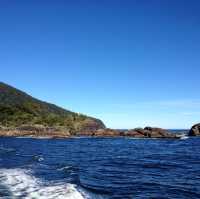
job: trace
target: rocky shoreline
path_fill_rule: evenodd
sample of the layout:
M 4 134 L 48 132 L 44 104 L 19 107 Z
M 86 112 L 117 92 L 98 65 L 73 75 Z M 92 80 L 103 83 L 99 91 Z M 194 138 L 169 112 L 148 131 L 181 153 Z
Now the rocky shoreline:
M 165 129 L 152 127 L 138 128 L 127 130 L 118 130 L 106 128 L 89 130 L 86 129 L 82 131 L 76 132 L 70 132 L 64 129 L 57 128 L 53 127 L 46 127 L 41 125 L 29 126 L 24 125 L 24 126 L 13 128 L 0 127 L 0 136 L 3 137 L 7 137 L 11 136 L 16 137 L 34 137 L 61 138 L 65 138 L 80 137 L 84 136 L 85 137 L 122 137 L 143 138 L 159 138 L 178 139 L 180 138 L 180 134 L 173 133 Z

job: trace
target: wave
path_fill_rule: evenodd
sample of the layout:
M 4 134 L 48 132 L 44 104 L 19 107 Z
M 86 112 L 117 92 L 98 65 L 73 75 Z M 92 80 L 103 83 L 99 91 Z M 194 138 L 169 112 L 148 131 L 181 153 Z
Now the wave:
M 3 146 L 2 144 L 0 147 L 0 153 L 3 152 L 1 153 L 5 152 L 3 153 L 15 152 L 17 150 L 13 148 L 8 148 Z
M 28 199 L 32 198 L 45 199 L 96 199 L 104 199 L 100 196 L 95 195 L 92 193 L 90 193 L 85 190 L 84 190 L 76 185 L 68 183 L 56 183 L 46 184 L 32 175 L 31 172 L 23 169 L 0 169 L 0 190 L 0 196 L 6 197 L 9 192 L 9 197 L 17 199 Z M 5 187 L 3 190 L 1 187 Z
M 184 135 L 179 138 L 183 140 L 190 138 L 188 136 Z

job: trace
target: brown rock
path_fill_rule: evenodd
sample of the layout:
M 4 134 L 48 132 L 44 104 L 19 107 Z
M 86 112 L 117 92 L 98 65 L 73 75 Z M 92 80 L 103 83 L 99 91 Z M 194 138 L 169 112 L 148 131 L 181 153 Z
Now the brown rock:
M 176 135 L 166 130 L 161 128 L 145 127 L 144 129 L 140 128 L 138 128 L 126 131 L 124 134 L 124 136 L 127 136 L 141 138 L 176 138 Z
M 161 128 L 151 127 L 145 127 L 144 129 L 146 132 L 148 136 L 148 137 L 155 138 L 176 138 L 176 135 L 166 130 Z
M 76 133 L 75 135 L 78 136 L 90 136 L 105 137 L 111 137 L 124 136 L 124 133 L 122 131 L 106 128 L 104 129 L 100 129 L 93 131 L 81 131 Z
M 106 137 L 120 136 L 120 131 L 115 130 L 111 129 L 107 129 L 109 128 L 105 129 L 100 129 L 94 132 L 94 136 L 101 136 L 103 137 L 108 136 Z
M 1 128 L 0 132 L 0 136 L 22 136 L 41 137 L 62 138 L 60 137 L 66 138 L 64 137 L 69 137 L 71 136 L 69 132 L 70 131 L 68 131 L 64 129 L 60 129 L 53 127 L 46 127 L 42 125 L 24 125 L 13 129 L 5 128 L 3 131 Z
M 93 131 L 89 131 L 83 130 L 85 131 L 80 131 L 75 133 L 74 135 L 77 136 L 93 136 L 94 134 L 94 132 Z
M 82 132 L 90 132 L 97 131 L 99 129 L 104 129 L 106 128 L 102 121 L 97 119 L 93 120 L 95 119 L 87 119 L 83 122 L 82 122 L 81 126 L 78 128 L 80 128 L 79 131 Z
M 145 134 L 144 129 L 140 128 L 135 128 L 137 129 L 132 129 L 125 132 L 124 131 L 124 136 L 128 136 L 132 137 L 143 138 L 145 137 Z

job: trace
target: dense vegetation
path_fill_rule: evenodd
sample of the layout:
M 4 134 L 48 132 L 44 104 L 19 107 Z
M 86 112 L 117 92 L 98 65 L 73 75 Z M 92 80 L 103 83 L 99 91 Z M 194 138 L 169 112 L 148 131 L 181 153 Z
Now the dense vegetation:
M 88 125 L 92 124 L 96 124 L 97 127 L 102 128 L 104 127 L 104 124 L 99 120 L 80 114 L 79 114 L 66 110 L 55 105 L 38 100 L 23 92 L 4 83 L 0 83 L 0 125 L 8 127 L 17 127 L 23 125 L 33 125 L 37 124 L 46 126 L 59 127 L 65 128 L 71 132 L 78 131 L 88 127 Z

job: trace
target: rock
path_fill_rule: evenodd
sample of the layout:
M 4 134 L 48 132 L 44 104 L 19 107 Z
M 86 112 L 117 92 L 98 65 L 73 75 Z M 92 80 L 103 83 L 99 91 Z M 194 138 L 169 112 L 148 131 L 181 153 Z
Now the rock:
M 81 133 L 86 132 L 84 133 L 89 132 L 93 132 L 98 130 L 99 129 L 104 129 L 106 128 L 104 124 L 101 120 L 95 119 L 86 119 L 86 120 L 82 122 L 81 126 L 79 128 L 79 132 L 83 132 Z
M 95 130 L 96 131 L 81 131 L 78 133 L 76 133 L 76 136 L 88 136 L 107 137 L 117 137 L 122 136 L 141 138 L 177 138 L 176 134 L 171 133 L 168 131 L 161 128 L 145 127 L 144 129 L 140 128 L 137 128 L 126 131 L 121 131 L 107 128 Z
M 120 136 L 120 134 L 121 136 L 120 131 L 115 130 L 107 128 L 108 129 L 100 129 L 94 132 L 94 136 L 109 137 Z
M 107 128 L 103 128 L 105 129 L 98 129 L 94 131 L 83 131 L 76 133 L 76 136 L 90 136 L 105 137 L 112 137 L 121 136 L 121 132 L 119 131 Z
M 75 133 L 75 134 L 72 135 L 76 136 L 93 136 L 94 134 L 94 132 L 93 131 L 89 131 L 83 130 L 85 131 L 80 131 Z
M 42 125 L 22 125 L 24 126 L 17 127 L 13 132 L 18 135 L 18 134 L 22 136 L 27 135 L 35 137 L 36 136 L 53 137 L 51 138 L 62 137 L 69 137 L 70 135 L 69 131 L 61 128 L 51 127 L 46 127 Z
M 188 136 L 200 136 L 200 123 L 193 125 L 190 130 L 188 134 Z
M 145 134 L 144 129 L 140 128 L 135 128 L 137 129 L 132 129 L 125 132 L 124 131 L 124 136 L 135 137 L 140 138 L 144 138 L 145 136 Z
M 124 136 L 127 136 L 141 138 L 176 138 L 176 135 L 166 130 L 161 128 L 151 127 L 145 127 L 144 129 L 140 128 L 138 128 L 126 131 L 124 134 Z
M 166 130 L 161 128 L 151 127 L 146 127 L 143 129 L 147 132 L 148 136 L 148 137 L 155 138 L 176 138 L 176 135 Z

